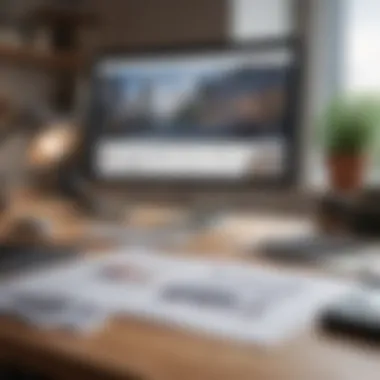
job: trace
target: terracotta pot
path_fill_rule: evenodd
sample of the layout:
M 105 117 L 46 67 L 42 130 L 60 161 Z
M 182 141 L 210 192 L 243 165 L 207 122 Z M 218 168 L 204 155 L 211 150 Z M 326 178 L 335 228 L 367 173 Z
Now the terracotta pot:
M 342 154 L 336 154 L 328 158 L 329 183 L 333 190 L 344 192 L 355 190 L 359 189 L 363 184 L 364 174 L 365 159 L 362 155 Z

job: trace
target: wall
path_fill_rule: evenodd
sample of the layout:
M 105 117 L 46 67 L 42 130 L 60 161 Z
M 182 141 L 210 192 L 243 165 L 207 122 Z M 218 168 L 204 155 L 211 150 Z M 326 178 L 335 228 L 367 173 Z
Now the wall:
M 189 1 L 169 0 L 94 0 L 93 4 L 102 17 L 98 41 L 94 41 L 97 45 L 110 46 L 128 46 L 160 44 L 170 44 L 225 39 L 227 35 L 228 23 L 228 14 L 227 10 L 228 0 L 193 0 Z
M 294 29 L 293 6 L 294 0 L 154 0 L 93 0 L 93 4 L 102 17 L 101 27 L 99 36 L 91 43 L 95 46 L 133 46 L 140 45 L 184 43 L 198 41 L 231 40 L 242 40 L 265 37 L 276 37 L 291 33 Z
M 9 98 L 14 103 L 21 106 L 31 105 L 32 106 L 40 104 L 45 104 L 50 90 L 50 81 L 48 76 L 43 73 L 36 71 L 35 72 L 23 69 L 20 69 L 5 65 L 0 65 L 0 96 Z

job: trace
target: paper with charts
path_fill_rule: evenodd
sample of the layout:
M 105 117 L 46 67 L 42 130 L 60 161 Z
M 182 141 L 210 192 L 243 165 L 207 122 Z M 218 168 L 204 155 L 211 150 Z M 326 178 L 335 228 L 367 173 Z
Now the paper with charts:
M 340 283 L 235 263 L 187 259 L 177 256 L 143 251 L 127 250 L 95 259 L 82 259 L 58 268 L 38 272 L 20 280 L 14 280 L 2 285 L 2 292 L 8 294 L 9 307 L 12 311 L 12 300 L 23 299 L 30 297 L 47 297 L 50 301 L 56 297 L 77 304 L 91 305 L 90 310 L 101 310 L 101 315 L 113 315 L 124 314 L 136 317 L 205 335 L 257 344 L 270 344 L 279 342 L 290 337 L 312 322 L 315 315 L 327 303 L 347 291 L 348 286 Z M 75 320 L 75 313 L 71 312 L 70 321 Z M 82 309 L 81 322 L 85 315 Z M 53 312 L 49 322 L 55 318 Z M 46 312 L 44 321 L 48 320 Z

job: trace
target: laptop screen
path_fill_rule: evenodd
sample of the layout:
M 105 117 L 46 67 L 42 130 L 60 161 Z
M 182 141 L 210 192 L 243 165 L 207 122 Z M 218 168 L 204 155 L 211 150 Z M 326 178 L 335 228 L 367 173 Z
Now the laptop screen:
M 96 143 L 93 149 L 93 163 L 96 176 L 105 179 L 213 179 L 236 180 L 275 179 L 284 176 L 289 170 L 289 141 L 294 131 L 294 121 L 291 117 L 293 105 L 291 95 L 296 84 L 294 54 L 287 47 L 257 52 L 253 49 L 226 49 L 177 53 L 105 56 L 97 62 L 94 69 L 96 84 L 96 117 L 92 118 L 91 128 L 96 130 Z

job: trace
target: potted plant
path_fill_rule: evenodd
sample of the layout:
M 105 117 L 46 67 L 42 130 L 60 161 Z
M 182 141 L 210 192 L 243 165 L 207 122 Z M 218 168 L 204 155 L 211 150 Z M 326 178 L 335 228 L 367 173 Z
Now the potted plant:
M 323 118 L 323 135 L 326 154 L 326 160 L 330 185 L 334 191 L 344 192 L 359 189 L 363 183 L 367 158 L 370 148 L 370 144 L 376 136 L 376 127 L 380 125 L 380 103 L 373 98 L 367 97 L 359 97 L 361 98 L 343 99 L 338 99 L 333 101 L 328 108 Z

